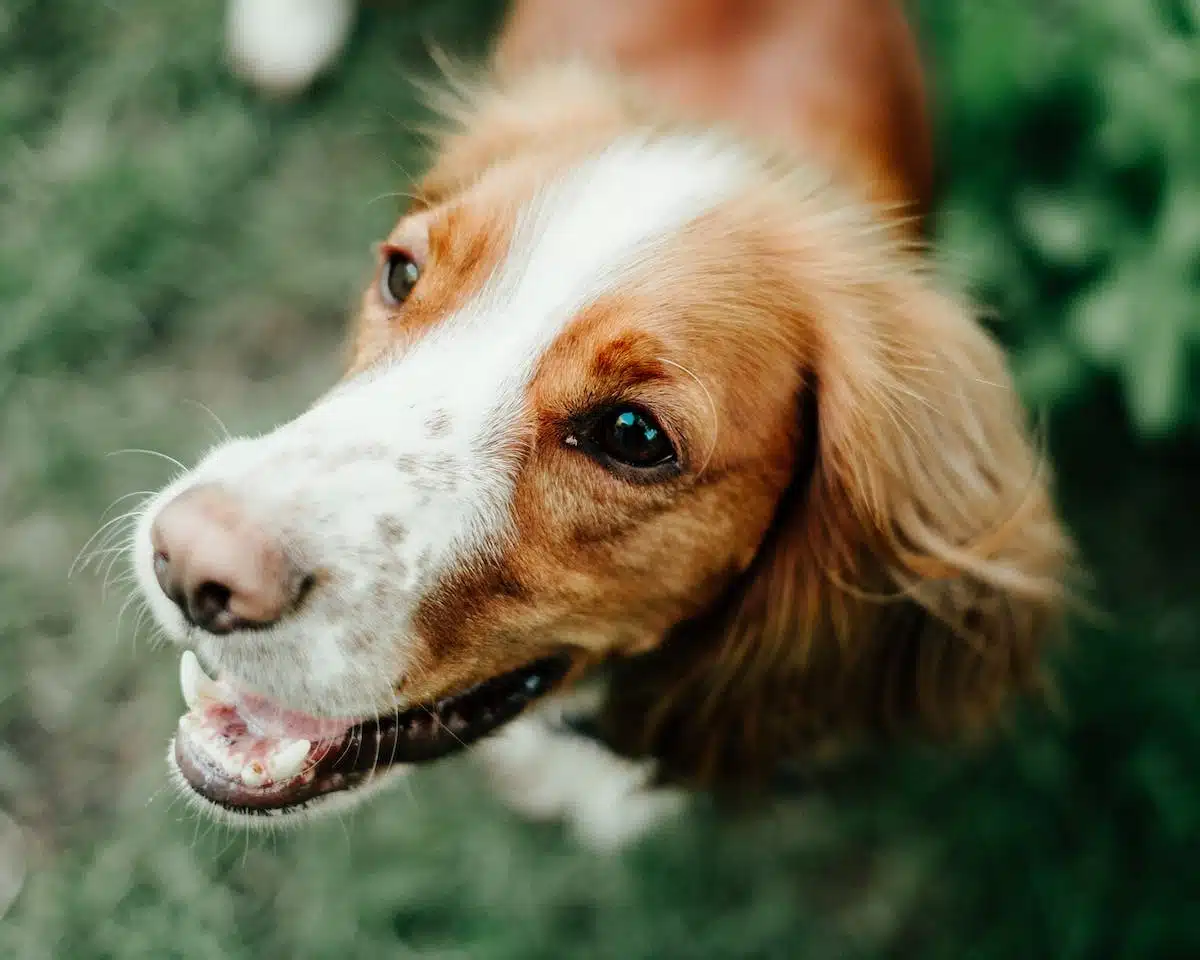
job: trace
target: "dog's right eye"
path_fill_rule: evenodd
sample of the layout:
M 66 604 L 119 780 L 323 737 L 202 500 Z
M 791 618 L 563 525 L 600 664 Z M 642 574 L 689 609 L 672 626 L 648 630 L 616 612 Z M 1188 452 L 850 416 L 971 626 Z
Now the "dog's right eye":
M 411 255 L 399 250 L 394 250 L 387 256 L 380 278 L 380 293 L 384 301 L 390 305 L 396 306 L 402 303 L 408 298 L 420 277 L 420 268 Z

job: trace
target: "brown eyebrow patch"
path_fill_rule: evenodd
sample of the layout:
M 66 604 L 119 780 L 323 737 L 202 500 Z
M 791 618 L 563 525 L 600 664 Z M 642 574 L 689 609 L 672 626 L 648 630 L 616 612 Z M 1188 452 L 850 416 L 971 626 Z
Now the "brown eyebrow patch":
M 460 205 L 448 210 L 444 216 L 435 220 L 430 229 L 430 256 L 451 262 L 462 275 L 473 275 L 489 272 L 499 259 L 495 256 L 498 240 L 497 221 L 499 216 L 486 216 Z
M 656 339 L 645 334 L 625 333 L 600 348 L 595 354 L 592 365 L 592 374 L 599 380 L 612 383 L 619 388 L 662 379 L 667 376 L 665 365 L 656 354 L 661 351 L 661 346 Z
M 542 356 L 529 389 L 535 408 L 541 410 L 549 397 L 573 397 L 576 402 L 587 405 L 627 393 L 637 387 L 669 379 L 671 375 L 660 356 L 665 351 L 661 339 L 645 329 L 646 307 L 634 298 L 614 294 L 600 299 L 581 310 Z M 581 358 L 587 358 L 584 368 L 580 367 Z
M 508 253 L 515 221 L 515 207 L 503 197 L 498 197 L 489 189 L 480 188 L 477 192 L 457 200 L 445 207 L 426 211 L 401 221 L 391 232 L 383 250 L 391 246 L 408 252 L 426 247 L 420 276 L 407 301 L 395 308 L 384 306 L 377 292 L 380 276 L 378 269 L 362 299 L 362 306 L 354 331 L 350 373 L 358 372 L 390 353 L 402 352 L 459 309 L 481 290 Z

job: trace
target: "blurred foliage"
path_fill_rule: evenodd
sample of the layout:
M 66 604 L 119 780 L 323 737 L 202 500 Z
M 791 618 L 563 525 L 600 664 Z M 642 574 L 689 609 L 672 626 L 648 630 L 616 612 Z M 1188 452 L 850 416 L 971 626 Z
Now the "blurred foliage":
M 218 0 L 0 0 L 0 657 L 0 809 L 21 827 L 28 873 L 18 900 L 0 920 L 0 957 L 490 957 L 913 957 L 981 960 L 1200 957 L 1195 839 L 1200 833 L 1200 577 L 1196 365 L 1200 138 L 1198 0 L 921 2 L 923 37 L 932 61 L 944 180 L 938 253 L 996 317 L 1029 398 L 1048 409 L 1063 500 L 1108 619 L 1080 624 L 1058 663 L 1063 712 L 1018 711 L 1011 734 L 969 756 L 903 748 L 744 820 L 701 810 L 622 858 L 594 858 L 556 830 L 520 823 L 497 805 L 465 764 L 442 764 L 353 816 L 290 835 L 248 838 L 195 819 L 164 790 L 161 752 L 180 709 L 173 654 L 155 649 L 136 610 L 122 607 L 120 538 L 100 539 L 99 574 L 66 578 L 73 558 L 99 524 L 169 477 L 171 464 L 121 449 L 150 447 L 187 461 L 220 429 L 190 399 L 208 404 L 236 430 L 255 430 L 295 412 L 335 376 L 342 316 L 416 166 L 414 74 L 428 75 L 427 38 L 456 51 L 479 50 L 502 0 L 406 0 L 366 5 L 352 51 L 336 75 L 294 105 L 264 103 L 228 79 L 221 62 Z M 11 828 L 0 840 L 0 892 L 13 886 Z
M 297 302 L 337 323 L 367 263 L 366 243 L 387 228 L 399 204 L 392 191 L 403 190 L 419 162 L 412 125 L 419 112 L 413 78 L 435 75 L 425 56 L 427 37 L 454 37 L 454 50 L 479 50 L 498 3 L 422 3 L 359 37 L 355 53 L 365 68 L 347 70 L 299 104 L 261 103 L 225 73 L 220 3 L 192 1 L 171 4 L 169 14 L 147 1 L 5 0 L 0 5 L 0 287 L 0 398 L 9 397 L 20 376 L 65 368 L 98 375 L 204 324 L 204 334 L 238 334 L 246 317 L 261 319 Z M 253 274 L 261 279 L 252 289 L 243 280 Z
M 1118 376 L 1131 418 L 1143 436 L 1159 437 L 1200 424 L 1200 7 L 1196 0 L 1048 0 L 1034 5 L 1022 0 L 957 3 L 931 0 L 922 4 L 927 40 L 934 53 L 943 168 L 946 178 L 941 244 L 985 302 L 998 309 L 1005 338 L 1015 346 L 1015 367 L 1028 397 L 1043 404 L 1067 400 L 1100 375 Z

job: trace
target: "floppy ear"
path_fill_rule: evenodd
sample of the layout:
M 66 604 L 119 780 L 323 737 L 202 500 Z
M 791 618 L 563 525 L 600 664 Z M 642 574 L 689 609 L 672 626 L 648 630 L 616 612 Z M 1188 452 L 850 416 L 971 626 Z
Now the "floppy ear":
M 660 757 L 665 774 L 704 783 L 764 777 L 779 760 L 871 733 L 905 731 L 943 735 L 981 730 L 1012 691 L 1035 683 L 1042 644 L 1056 624 L 1068 544 L 1051 504 L 1046 466 L 1030 443 L 1020 406 L 998 347 L 963 307 L 935 291 L 917 269 L 894 264 L 871 277 L 810 272 L 795 289 L 810 328 L 808 387 L 800 399 L 798 470 L 752 567 L 711 613 L 681 626 L 654 653 L 616 669 L 605 723 L 616 748 Z

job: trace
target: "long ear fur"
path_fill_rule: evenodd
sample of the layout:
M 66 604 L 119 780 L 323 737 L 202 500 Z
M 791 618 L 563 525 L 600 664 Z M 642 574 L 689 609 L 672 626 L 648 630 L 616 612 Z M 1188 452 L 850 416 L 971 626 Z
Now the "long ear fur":
M 803 399 L 798 472 L 753 566 L 716 609 L 697 621 L 681 625 L 658 651 L 616 669 L 605 723 L 617 748 L 659 756 L 666 774 L 701 783 L 749 781 L 767 775 L 780 760 L 870 733 L 910 731 L 941 736 L 984 729 L 1012 691 L 1035 683 L 1043 641 L 1056 627 L 1068 544 L 1051 504 L 1046 466 L 1031 445 L 1001 351 L 963 307 L 935 291 L 904 253 L 879 270 L 832 262 L 814 247 L 788 252 L 798 265 L 796 294 L 813 329 L 808 389 Z

